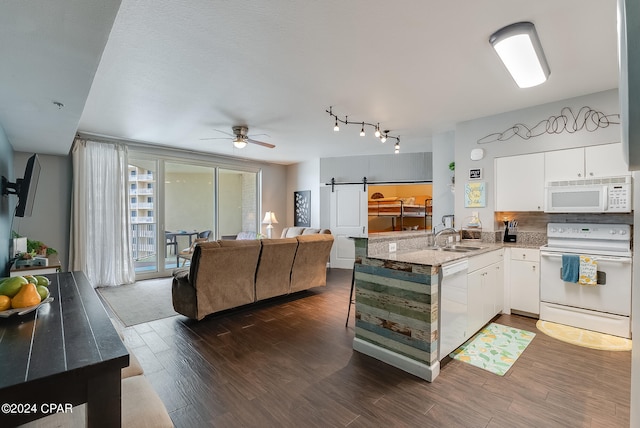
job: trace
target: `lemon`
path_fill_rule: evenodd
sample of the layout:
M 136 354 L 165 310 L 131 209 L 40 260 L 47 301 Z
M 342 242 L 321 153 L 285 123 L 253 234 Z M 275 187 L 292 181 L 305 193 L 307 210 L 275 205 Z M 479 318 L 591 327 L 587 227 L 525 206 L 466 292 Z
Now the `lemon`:
M 7 310 L 11 308 L 11 298 L 7 296 L 3 295 L 0 295 L 0 311 L 4 311 Z

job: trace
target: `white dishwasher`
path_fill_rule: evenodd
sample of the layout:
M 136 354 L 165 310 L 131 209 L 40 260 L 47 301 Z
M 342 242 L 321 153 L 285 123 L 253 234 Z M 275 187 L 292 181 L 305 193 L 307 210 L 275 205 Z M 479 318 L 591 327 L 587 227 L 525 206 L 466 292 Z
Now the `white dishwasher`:
M 442 265 L 441 271 L 442 275 L 440 295 L 439 354 L 439 361 L 448 355 L 458 347 L 465 342 L 467 326 L 467 283 L 468 259 L 465 258 Z

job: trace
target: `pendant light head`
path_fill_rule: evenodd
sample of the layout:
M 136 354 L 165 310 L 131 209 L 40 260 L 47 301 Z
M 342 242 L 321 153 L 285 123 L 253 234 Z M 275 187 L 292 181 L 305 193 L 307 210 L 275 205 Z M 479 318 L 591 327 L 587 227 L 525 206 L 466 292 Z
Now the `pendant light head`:
M 497 31 L 490 36 L 489 41 L 492 46 L 519 87 L 526 88 L 536 86 L 546 81 L 550 74 L 550 69 L 547 62 L 534 25 L 530 22 L 519 22 L 507 26 Z
M 380 138 L 381 134 L 379 127 L 379 123 L 376 127 L 375 134 L 374 132 L 375 137 Z
M 239 149 L 245 148 L 247 145 L 247 143 L 244 138 L 238 136 L 234 138 L 233 143 L 234 146 Z
M 337 118 L 336 116 L 335 124 L 333 129 L 336 133 L 337 132 L 340 130 L 338 123 Z
M 360 133 L 360 136 L 364 137 L 365 135 L 364 127 L 364 123 L 363 121 L 362 126 Z

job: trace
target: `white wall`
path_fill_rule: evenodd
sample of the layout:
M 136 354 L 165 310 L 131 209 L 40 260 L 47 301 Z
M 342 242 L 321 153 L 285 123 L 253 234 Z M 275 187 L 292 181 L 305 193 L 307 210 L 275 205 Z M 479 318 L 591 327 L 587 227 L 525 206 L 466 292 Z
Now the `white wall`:
M 38 154 L 41 169 L 31 217 L 14 217 L 12 228 L 20 235 L 42 242 L 48 246 L 57 250 L 63 271 L 67 269 L 69 241 L 69 227 L 71 192 L 71 182 L 72 168 L 70 156 L 55 156 Z M 22 179 L 28 158 L 34 153 L 14 152 L 14 176 Z
M 589 95 L 460 123 L 456 125 L 455 136 L 456 186 L 455 201 L 456 225 L 464 218 L 471 215 L 471 208 L 464 208 L 464 196 L 463 187 L 467 181 L 469 168 L 483 168 L 484 180 L 486 184 L 486 208 L 472 208 L 479 212 L 484 231 L 494 231 L 494 159 L 499 157 L 610 143 L 620 142 L 621 125 L 612 125 L 606 128 L 600 128 L 591 132 L 583 130 L 574 133 L 562 132 L 555 134 L 546 134 L 526 140 L 516 136 L 505 141 L 497 141 L 486 144 L 477 144 L 479 140 L 493 133 L 503 132 L 520 123 L 533 127 L 539 122 L 561 114 L 562 107 L 570 107 L 575 115 L 584 105 L 608 115 L 619 113 L 618 91 L 614 89 Z M 482 148 L 486 153 L 481 161 L 470 161 L 470 151 L 476 148 Z M 523 171 L 523 178 L 526 178 L 526 171 Z
M 325 227 L 321 225 L 320 181 L 320 159 L 303 162 L 297 164 L 289 165 L 287 169 L 286 206 L 286 226 L 294 226 L 294 199 L 293 192 L 298 191 L 311 190 L 311 227 L 316 228 Z
M 265 164 L 262 168 L 262 195 L 260 217 L 260 221 L 264 218 L 265 211 L 270 211 L 274 212 L 279 223 L 274 225 L 272 237 L 280 237 L 283 228 L 289 225 L 286 219 L 288 193 L 287 189 L 289 184 L 287 180 L 287 167 L 282 165 L 270 164 Z M 261 232 L 266 235 L 266 225 L 261 225 Z
M 454 194 L 451 190 L 451 178 L 453 174 L 449 169 L 449 165 L 455 158 L 455 135 L 453 131 L 434 135 L 432 140 L 433 150 L 433 192 L 432 196 L 433 202 L 433 226 L 438 230 L 441 223 L 442 216 L 455 213 L 454 198 Z

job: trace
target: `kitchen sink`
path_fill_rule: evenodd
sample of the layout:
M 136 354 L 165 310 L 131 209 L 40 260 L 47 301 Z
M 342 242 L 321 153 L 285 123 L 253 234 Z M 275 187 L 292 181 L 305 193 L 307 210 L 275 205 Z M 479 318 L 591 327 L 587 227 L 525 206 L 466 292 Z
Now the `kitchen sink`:
M 486 247 L 469 246 L 463 245 L 454 245 L 456 246 L 448 247 L 440 247 L 432 248 L 438 251 L 453 252 L 464 253 L 482 249 Z

